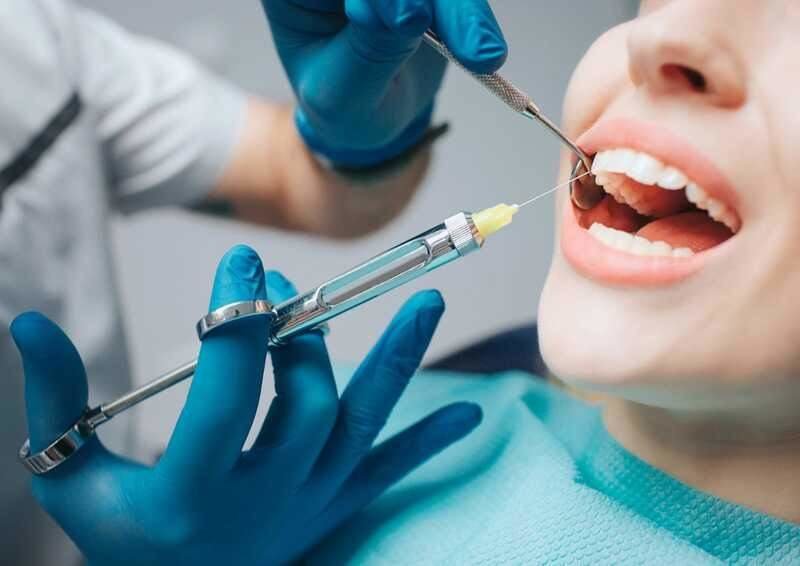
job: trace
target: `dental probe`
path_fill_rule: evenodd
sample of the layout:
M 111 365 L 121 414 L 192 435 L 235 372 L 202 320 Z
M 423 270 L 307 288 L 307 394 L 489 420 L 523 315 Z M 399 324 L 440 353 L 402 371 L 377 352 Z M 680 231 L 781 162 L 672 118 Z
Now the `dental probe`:
M 559 139 L 578 159 L 571 173 L 573 179 L 570 188 L 570 192 L 576 205 L 584 209 L 588 209 L 595 205 L 604 194 L 602 190 L 595 186 L 584 183 L 578 184 L 574 182 L 591 173 L 591 158 L 552 121 L 544 115 L 538 105 L 523 91 L 498 73 L 486 74 L 474 73 L 462 65 L 450 50 L 432 30 L 427 30 L 423 37 L 424 41 L 446 59 L 469 74 L 513 110 L 532 120 L 536 120 Z

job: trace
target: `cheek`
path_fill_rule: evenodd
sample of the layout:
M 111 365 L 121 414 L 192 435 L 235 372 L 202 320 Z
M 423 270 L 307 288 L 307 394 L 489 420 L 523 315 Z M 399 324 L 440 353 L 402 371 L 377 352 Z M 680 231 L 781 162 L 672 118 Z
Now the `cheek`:
M 800 260 L 800 224 L 792 221 L 778 210 L 770 217 L 765 218 L 764 229 L 748 243 L 749 247 L 742 250 L 742 254 L 747 260 L 742 262 L 738 278 L 731 278 L 735 282 L 726 295 L 731 296 L 729 310 L 720 312 L 728 326 L 737 330 L 741 347 L 731 359 L 740 359 L 739 364 L 731 364 L 730 372 L 746 365 L 745 358 L 752 360 L 749 365 L 759 370 L 761 377 L 770 376 L 777 378 L 793 376 L 800 382 Z
M 617 94 L 629 84 L 628 73 L 628 55 L 626 46 L 629 24 L 623 24 L 610 30 L 597 39 L 587 52 L 574 72 L 566 94 L 563 111 L 565 131 L 576 137 L 594 123 Z
M 800 169 L 797 164 L 800 153 L 800 114 L 797 110 L 797 101 L 800 96 L 800 58 L 795 54 L 800 53 L 800 40 L 795 40 L 790 44 L 794 47 L 790 55 L 778 53 L 765 58 L 764 65 L 760 68 L 751 88 L 751 97 L 757 107 L 759 117 L 763 122 L 769 149 L 769 170 L 761 172 L 764 176 L 774 177 L 780 182 L 796 207 L 800 201 Z M 780 79 L 776 85 L 776 76 Z
M 643 0 L 639 3 L 640 5 L 639 14 L 640 16 L 649 14 L 657 10 L 671 2 L 673 0 Z

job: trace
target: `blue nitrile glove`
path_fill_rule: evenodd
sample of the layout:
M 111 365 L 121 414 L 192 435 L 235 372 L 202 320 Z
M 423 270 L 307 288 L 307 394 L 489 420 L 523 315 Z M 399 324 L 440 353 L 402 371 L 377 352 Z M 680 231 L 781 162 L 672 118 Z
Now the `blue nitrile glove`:
M 33 492 L 44 507 L 74 540 L 92 565 L 262 565 L 282 563 L 300 556 L 325 535 L 419 465 L 471 431 L 482 419 L 479 407 L 463 402 L 443 408 L 374 448 L 372 443 L 421 360 L 444 309 L 438 292 L 418 293 L 403 307 L 339 398 L 322 336 L 307 334 L 272 352 L 277 395 L 253 447 L 241 452 L 255 415 L 267 351 L 268 324 L 265 318 L 242 319 L 210 333 L 202 344 L 197 372 L 185 405 L 164 456 L 154 468 L 139 465 L 109 452 L 95 437 L 72 458 L 48 474 L 33 477 Z M 87 404 L 87 382 L 79 354 L 62 331 L 42 315 L 30 312 L 17 318 L 10 327 L 23 359 L 29 429 L 33 452 L 41 449 L 75 422 Z M 231 302 L 268 297 L 277 302 L 296 294 L 290 283 L 277 274 L 268 275 L 268 294 L 261 261 L 251 249 L 237 246 L 224 257 L 218 268 L 210 305 L 211 310 Z
M 487 0 L 262 0 L 278 51 L 299 102 L 296 118 L 299 131 L 310 148 L 338 165 L 353 168 L 374 166 L 401 154 L 418 142 L 429 126 L 436 96 L 441 84 L 446 64 L 443 58 L 427 45 L 421 46 L 421 35 L 431 27 L 468 69 L 482 73 L 494 72 L 504 63 L 508 48 Z

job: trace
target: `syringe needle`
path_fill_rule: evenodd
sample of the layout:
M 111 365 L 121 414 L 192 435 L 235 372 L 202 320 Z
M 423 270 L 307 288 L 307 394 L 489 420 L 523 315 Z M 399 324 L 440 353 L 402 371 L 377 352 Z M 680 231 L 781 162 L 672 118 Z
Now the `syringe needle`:
M 531 204 L 569 185 L 574 181 L 586 176 L 590 174 L 588 171 L 582 174 L 572 178 L 520 204 L 514 205 L 518 208 L 522 208 Z

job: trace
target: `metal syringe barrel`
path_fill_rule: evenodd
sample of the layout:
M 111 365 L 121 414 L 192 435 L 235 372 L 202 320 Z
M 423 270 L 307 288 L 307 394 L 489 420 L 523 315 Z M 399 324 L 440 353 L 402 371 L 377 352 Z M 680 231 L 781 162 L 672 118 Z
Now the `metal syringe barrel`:
M 279 345 L 295 335 L 315 328 L 335 317 L 365 303 L 454 260 L 480 249 L 484 241 L 474 224 L 470 213 L 462 212 L 447 219 L 441 224 L 422 233 L 378 255 L 349 271 L 328 281 L 308 292 L 276 306 L 275 310 L 276 316 L 272 324 L 271 343 Z

